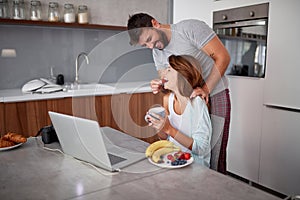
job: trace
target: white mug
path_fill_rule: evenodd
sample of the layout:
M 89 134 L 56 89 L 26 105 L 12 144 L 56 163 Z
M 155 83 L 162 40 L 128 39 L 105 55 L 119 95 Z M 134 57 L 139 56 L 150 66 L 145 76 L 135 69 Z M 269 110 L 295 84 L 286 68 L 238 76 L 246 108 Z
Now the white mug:
M 147 119 L 149 116 L 158 120 L 159 120 L 158 118 L 151 114 L 154 114 L 152 113 L 159 115 L 164 118 L 165 116 L 165 108 L 161 106 L 157 106 L 150 108 L 145 116 L 145 121 L 148 123 L 150 123 L 148 119 Z

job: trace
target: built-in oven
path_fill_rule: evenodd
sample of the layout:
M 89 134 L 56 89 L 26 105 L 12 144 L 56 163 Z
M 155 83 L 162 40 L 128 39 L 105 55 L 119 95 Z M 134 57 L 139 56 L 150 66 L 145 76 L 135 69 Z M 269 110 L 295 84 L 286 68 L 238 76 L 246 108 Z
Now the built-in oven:
M 222 10 L 213 12 L 213 28 L 227 49 L 231 57 L 231 61 L 226 72 L 227 75 L 258 77 L 263 78 L 265 74 L 266 68 L 267 37 L 269 3 L 261 4 L 224 10 Z

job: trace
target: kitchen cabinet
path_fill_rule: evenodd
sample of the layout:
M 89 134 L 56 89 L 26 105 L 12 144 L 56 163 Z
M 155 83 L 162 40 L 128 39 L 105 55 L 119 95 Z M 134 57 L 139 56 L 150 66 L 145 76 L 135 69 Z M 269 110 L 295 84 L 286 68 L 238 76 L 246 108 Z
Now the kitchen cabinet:
M 154 95 L 151 93 L 138 93 L 134 94 L 127 94 L 113 95 L 111 103 L 111 110 L 112 114 L 116 127 L 112 127 L 118 129 L 135 137 L 142 139 L 151 143 L 158 139 L 155 130 L 151 127 L 145 122 L 144 117 L 148 109 L 155 104 L 159 104 L 162 105 L 162 94 Z
M 58 99 L 53 99 L 43 100 L 40 102 L 46 101 L 47 112 L 48 111 L 59 112 L 65 114 L 72 115 L 72 98 L 60 98 Z M 51 122 L 49 116 L 48 118 L 48 113 L 45 113 L 47 120 L 47 124 L 50 124 Z
M 259 178 L 259 183 L 265 186 L 285 194 L 294 195 L 300 193 L 300 155 L 299 157 L 300 148 L 299 144 L 300 138 L 300 124 L 299 126 L 300 118 L 300 113 L 286 110 L 269 107 L 265 107 L 263 116 L 264 120 L 262 128 L 261 151 Z
M 12 132 L 19 133 L 27 137 L 31 136 L 35 136 L 39 129 L 44 126 L 47 125 L 47 117 L 46 119 L 45 115 L 47 112 L 47 101 L 28 101 L 28 102 L 6 103 L 4 103 L 4 114 L 5 132 Z
M 298 81 L 299 81 L 300 65 L 300 59 L 298 59 L 299 53 L 299 47 L 300 43 L 299 39 L 300 31 L 299 21 L 300 15 L 299 13 L 300 1 L 296 0 L 289 0 L 287 4 L 281 1 L 272 1 L 271 14 L 269 25 L 268 47 L 267 72 L 266 77 L 264 103 L 266 104 L 279 106 L 288 108 L 292 108 L 300 110 L 300 89 Z M 282 15 L 283 10 L 287 11 L 288 15 Z
M 271 13 L 269 26 L 267 67 L 264 91 L 264 101 L 262 133 L 261 147 L 260 174 L 259 183 L 288 195 L 300 194 L 300 159 L 299 154 L 300 150 L 299 146 L 300 136 L 300 88 L 298 83 L 300 70 L 300 60 L 298 59 L 299 39 L 300 29 L 298 20 L 300 16 L 299 11 L 300 1 L 294 0 L 289 0 L 288 3 L 274 0 L 271 5 Z M 288 14 L 282 16 L 282 10 L 286 10 Z
M 130 94 L 124 93 L 122 94 L 110 95 L 102 96 L 78 97 L 68 98 L 70 104 L 72 104 L 72 115 L 79 117 L 86 118 L 98 121 L 101 126 L 109 126 L 113 128 L 121 131 L 143 140 L 151 143 L 157 140 L 157 136 L 155 130 L 147 125 L 144 119 L 144 116 L 150 107 L 155 104 L 162 104 L 162 94 L 154 95 L 151 93 L 138 93 Z M 57 112 L 61 112 L 60 110 L 56 110 Z
M 4 103 L 1 102 L 0 105 L 0 137 L 3 133 L 4 134 L 5 129 L 4 116 Z
M 231 118 L 230 131 L 228 143 L 228 151 L 227 155 L 228 171 L 254 182 L 258 183 L 259 170 L 260 146 L 262 120 L 263 98 L 263 89 L 264 79 L 243 77 L 229 76 L 230 86 L 230 94 L 232 107 L 231 114 Z
M 149 127 L 144 120 L 144 116 L 147 110 L 154 104 L 162 104 L 162 95 L 154 95 L 148 92 L 146 93 L 122 94 L 99 96 L 72 97 L 56 99 L 43 100 L 19 102 L 5 103 L 0 104 L 4 118 L 0 118 L 3 122 L 4 126 L 1 128 L 4 133 L 9 131 L 19 133 L 27 137 L 31 136 L 35 136 L 40 129 L 45 126 L 51 124 L 50 119 L 48 115 L 48 111 L 58 112 L 79 117 L 86 118 L 98 121 L 101 126 L 109 126 L 151 143 L 157 140 L 157 136 L 153 128 Z

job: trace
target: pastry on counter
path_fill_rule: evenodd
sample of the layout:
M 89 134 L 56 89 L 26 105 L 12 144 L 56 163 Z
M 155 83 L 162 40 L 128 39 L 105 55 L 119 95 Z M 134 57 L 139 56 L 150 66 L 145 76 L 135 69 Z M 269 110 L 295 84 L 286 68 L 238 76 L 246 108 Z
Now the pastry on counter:
M 9 132 L 3 136 L 2 139 L 16 143 L 25 143 L 27 141 L 26 137 L 25 137 L 20 134 Z
M 15 143 L 11 141 L 3 140 L 5 139 L 0 138 L 0 148 L 9 147 L 15 145 Z

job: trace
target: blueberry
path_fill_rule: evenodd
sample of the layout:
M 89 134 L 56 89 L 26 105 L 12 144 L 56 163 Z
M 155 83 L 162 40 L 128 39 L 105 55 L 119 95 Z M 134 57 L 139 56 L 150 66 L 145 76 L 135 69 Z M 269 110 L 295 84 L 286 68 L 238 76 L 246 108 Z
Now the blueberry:
M 176 166 L 180 163 L 176 160 L 172 162 L 171 163 L 172 166 Z
M 179 163 L 179 165 L 183 165 L 187 163 L 187 161 L 185 160 L 180 160 Z

